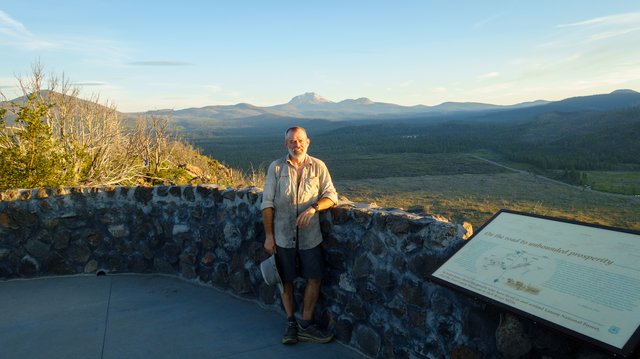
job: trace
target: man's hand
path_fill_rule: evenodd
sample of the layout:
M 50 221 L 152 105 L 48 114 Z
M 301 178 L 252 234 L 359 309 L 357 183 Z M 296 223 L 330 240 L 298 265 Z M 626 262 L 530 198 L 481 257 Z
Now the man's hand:
M 266 236 L 264 244 L 265 251 L 269 254 L 272 255 L 276 253 L 276 246 L 275 241 L 273 236 Z
M 299 215 L 296 220 L 296 226 L 300 228 L 307 226 L 310 222 L 311 219 L 316 212 L 315 208 L 309 206 L 306 210 L 299 214 Z

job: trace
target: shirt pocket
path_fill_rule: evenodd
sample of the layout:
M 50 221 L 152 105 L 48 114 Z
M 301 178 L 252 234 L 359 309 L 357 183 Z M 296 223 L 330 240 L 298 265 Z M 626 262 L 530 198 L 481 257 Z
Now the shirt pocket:
M 319 177 L 315 176 L 316 177 L 309 177 L 305 179 L 304 184 L 304 194 L 305 200 L 316 200 L 319 193 Z
M 278 182 L 278 189 L 280 193 L 287 196 L 291 196 L 293 192 L 291 183 L 291 179 L 288 172 L 285 168 L 280 175 Z

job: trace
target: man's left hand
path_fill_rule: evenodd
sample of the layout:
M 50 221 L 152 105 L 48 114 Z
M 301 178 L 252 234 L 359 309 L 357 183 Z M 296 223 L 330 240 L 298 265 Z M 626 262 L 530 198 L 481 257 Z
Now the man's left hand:
M 314 207 L 310 207 L 301 213 L 300 213 L 296 220 L 296 226 L 300 228 L 307 226 L 310 222 L 311 218 L 315 215 L 316 211 Z

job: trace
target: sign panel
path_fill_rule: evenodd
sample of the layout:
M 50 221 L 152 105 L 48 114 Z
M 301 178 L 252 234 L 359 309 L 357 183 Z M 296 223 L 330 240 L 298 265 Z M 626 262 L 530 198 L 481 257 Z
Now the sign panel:
M 640 340 L 640 233 L 620 229 L 502 210 L 486 224 L 461 248 L 430 276 L 433 280 L 484 298 L 588 341 L 616 354 L 629 355 Z

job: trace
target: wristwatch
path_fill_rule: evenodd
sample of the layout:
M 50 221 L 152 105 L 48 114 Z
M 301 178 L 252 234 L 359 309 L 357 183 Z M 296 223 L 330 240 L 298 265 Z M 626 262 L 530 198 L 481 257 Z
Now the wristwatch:
M 310 207 L 313 207 L 316 211 L 317 212 L 319 211 L 319 207 L 318 203 L 314 203 L 310 205 L 312 206 Z

